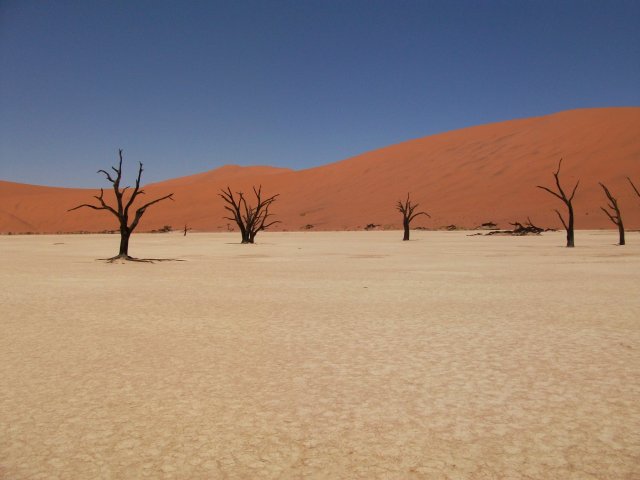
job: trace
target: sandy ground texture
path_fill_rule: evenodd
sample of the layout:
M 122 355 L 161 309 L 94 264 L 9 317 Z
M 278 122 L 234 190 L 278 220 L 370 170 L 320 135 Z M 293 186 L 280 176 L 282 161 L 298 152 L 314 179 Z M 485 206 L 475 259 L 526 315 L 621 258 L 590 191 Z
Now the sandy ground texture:
M 182 262 L 108 264 L 94 260 L 116 253 L 117 235 L 0 236 L 0 477 L 4 479 L 261 479 L 279 478 L 378 479 L 640 479 L 640 233 L 629 233 L 626 247 L 617 247 L 615 232 L 577 232 L 575 250 L 563 248 L 563 234 L 550 232 L 539 238 L 469 237 L 463 232 L 413 232 L 414 241 L 402 242 L 397 232 L 261 233 L 256 245 L 238 245 L 237 234 L 135 234 L 130 253 L 142 257 L 179 258 Z

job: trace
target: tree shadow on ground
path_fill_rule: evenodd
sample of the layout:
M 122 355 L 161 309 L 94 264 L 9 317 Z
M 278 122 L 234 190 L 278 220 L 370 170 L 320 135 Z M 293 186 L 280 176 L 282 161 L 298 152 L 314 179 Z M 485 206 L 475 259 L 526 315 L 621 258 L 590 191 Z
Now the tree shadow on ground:
M 172 261 L 181 262 L 186 260 L 169 258 L 164 259 L 156 258 L 140 258 L 132 257 L 128 255 L 118 255 L 110 258 L 97 259 L 97 261 L 103 261 L 107 263 L 117 263 L 132 262 L 145 263 L 166 262 L 170 262 Z

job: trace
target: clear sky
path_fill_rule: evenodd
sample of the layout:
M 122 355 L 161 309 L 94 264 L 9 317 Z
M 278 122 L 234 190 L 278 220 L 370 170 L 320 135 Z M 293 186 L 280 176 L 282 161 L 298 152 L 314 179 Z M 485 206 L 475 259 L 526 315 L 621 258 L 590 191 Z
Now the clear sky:
M 371 0 L 81 1 L 0 0 L 0 179 L 45 185 L 94 187 L 104 184 L 96 170 L 115 164 L 118 147 L 125 150 L 125 166 L 132 177 L 138 161 L 145 163 L 144 183 L 206 171 L 225 164 L 282 166 L 299 169 L 325 164 L 405 140 L 472 125 L 546 114 L 577 107 L 640 106 L 640 1 L 449 0 L 437 1 Z

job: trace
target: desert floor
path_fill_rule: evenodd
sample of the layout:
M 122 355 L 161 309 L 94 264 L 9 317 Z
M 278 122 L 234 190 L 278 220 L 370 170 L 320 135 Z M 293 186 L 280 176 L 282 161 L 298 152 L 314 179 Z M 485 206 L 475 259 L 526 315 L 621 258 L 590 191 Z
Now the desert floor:
M 563 233 L 547 233 L 540 237 L 470 237 L 464 232 L 412 232 L 413 241 L 402 242 L 397 232 L 261 233 L 257 245 L 238 245 L 238 234 L 137 234 L 132 239 L 131 254 L 140 257 L 179 258 L 180 262 L 106 264 L 95 259 L 115 254 L 119 238 L 114 235 L 0 236 L 0 477 L 4 479 L 133 479 L 137 478 L 218 479 L 306 478 L 545 479 L 639 479 L 640 470 L 640 233 L 628 233 L 628 246 L 616 247 L 616 232 L 577 232 L 575 250 L 563 248 Z

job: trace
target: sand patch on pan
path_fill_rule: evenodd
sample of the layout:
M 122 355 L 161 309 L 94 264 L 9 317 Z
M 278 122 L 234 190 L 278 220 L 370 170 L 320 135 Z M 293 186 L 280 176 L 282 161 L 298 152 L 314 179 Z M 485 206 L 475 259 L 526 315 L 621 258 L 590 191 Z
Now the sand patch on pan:
M 130 253 L 138 257 L 183 259 L 187 261 L 150 264 L 107 264 L 95 261 L 116 252 L 118 237 L 109 235 L 0 237 L 3 261 L 0 278 L 0 478 L 504 478 L 627 479 L 640 477 L 640 298 L 640 235 L 630 233 L 627 247 L 615 247 L 615 232 L 577 232 L 575 250 L 564 249 L 562 233 L 520 238 L 466 237 L 464 232 L 412 232 L 412 242 L 401 242 L 401 232 L 261 233 L 257 245 L 237 246 L 234 234 L 134 235 Z

